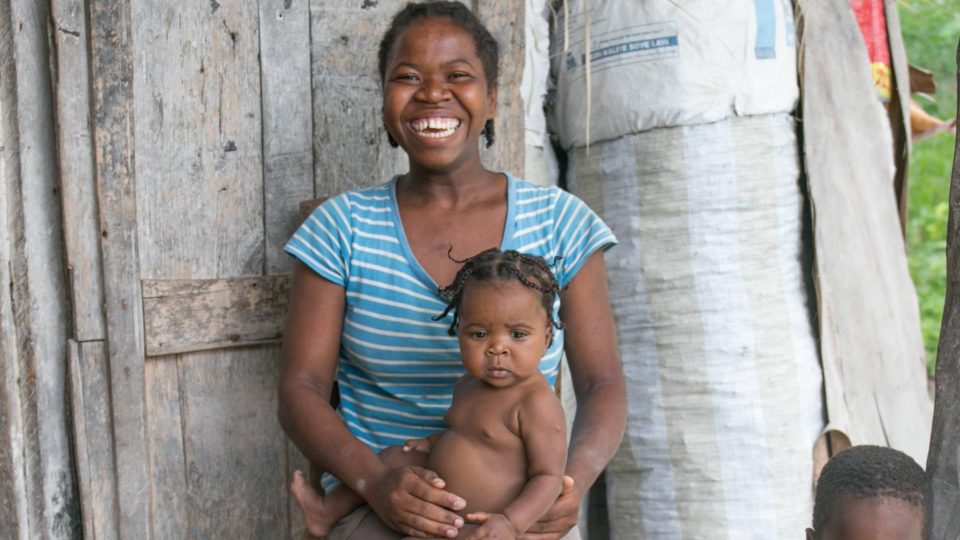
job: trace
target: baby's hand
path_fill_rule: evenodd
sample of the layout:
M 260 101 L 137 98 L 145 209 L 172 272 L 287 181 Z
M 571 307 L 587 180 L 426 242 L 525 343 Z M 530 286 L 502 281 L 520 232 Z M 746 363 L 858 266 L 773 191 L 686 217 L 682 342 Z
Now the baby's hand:
M 405 441 L 403 447 L 404 452 L 416 451 L 430 453 L 432 448 L 432 444 L 430 439 L 411 439 Z
M 471 533 L 465 540 L 515 540 L 519 533 L 514 526 L 504 514 L 497 514 L 481 512 L 467 514 L 466 518 L 467 522 L 476 523 L 482 523 L 482 525 Z

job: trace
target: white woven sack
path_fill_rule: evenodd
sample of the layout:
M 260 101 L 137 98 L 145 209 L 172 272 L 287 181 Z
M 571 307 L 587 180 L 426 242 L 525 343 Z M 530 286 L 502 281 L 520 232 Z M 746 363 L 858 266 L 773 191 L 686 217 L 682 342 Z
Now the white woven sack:
M 652 130 L 571 151 L 570 188 L 603 216 L 621 242 L 606 254 L 612 301 L 628 390 L 628 422 L 624 442 L 606 472 L 612 538 L 624 539 L 730 538 L 739 540 L 797 538 L 812 520 L 812 448 L 823 425 L 822 377 L 806 299 L 801 260 L 801 199 L 795 126 L 788 114 L 735 118 L 711 124 Z
M 793 5 L 791 0 L 684 0 L 567 0 L 569 24 L 560 9 L 553 34 L 553 68 L 557 76 L 556 128 L 563 148 L 579 146 L 653 128 L 714 122 L 735 115 L 752 115 L 793 111 L 798 98 Z M 585 48 L 588 19 L 590 50 L 589 93 Z M 589 7 L 589 18 L 584 13 L 584 6 Z

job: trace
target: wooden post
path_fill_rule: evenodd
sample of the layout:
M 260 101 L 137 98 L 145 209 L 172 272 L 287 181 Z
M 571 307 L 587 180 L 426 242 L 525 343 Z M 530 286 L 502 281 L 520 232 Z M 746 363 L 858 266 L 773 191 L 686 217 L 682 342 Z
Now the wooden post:
M 947 284 L 936 368 L 936 394 L 932 433 L 927 464 L 929 482 L 927 499 L 928 509 L 927 525 L 929 538 L 936 540 L 960 539 L 960 431 L 960 244 L 960 163 L 960 138 L 956 145 L 949 201 L 950 212 L 947 233 Z M 960 66 L 960 44 L 958 44 L 957 60 Z M 958 68 L 958 80 L 960 80 L 960 67 Z

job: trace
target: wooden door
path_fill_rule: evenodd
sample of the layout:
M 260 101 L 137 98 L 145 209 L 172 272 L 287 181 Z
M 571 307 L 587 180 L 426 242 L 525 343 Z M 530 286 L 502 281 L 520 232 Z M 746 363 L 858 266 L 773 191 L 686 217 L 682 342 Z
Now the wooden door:
M 307 466 L 303 456 L 287 441 L 277 421 L 275 393 L 282 323 L 290 264 L 281 247 L 297 224 L 298 202 L 381 181 L 406 167 L 403 153 L 388 147 L 379 116 L 379 82 L 375 68 L 376 45 L 391 16 L 405 1 L 288 0 L 173 2 L 158 0 L 51 0 L 58 131 L 73 328 L 69 357 L 76 457 L 85 535 L 89 538 L 290 538 L 302 529 L 286 489 L 293 469 Z M 501 88 L 501 113 L 523 119 L 518 91 L 522 59 L 522 3 L 501 9 L 492 2 L 474 2 L 485 16 L 506 20 L 501 37 L 517 48 Z M 491 165 L 516 170 L 523 166 L 523 120 L 498 128 L 499 150 L 488 154 Z

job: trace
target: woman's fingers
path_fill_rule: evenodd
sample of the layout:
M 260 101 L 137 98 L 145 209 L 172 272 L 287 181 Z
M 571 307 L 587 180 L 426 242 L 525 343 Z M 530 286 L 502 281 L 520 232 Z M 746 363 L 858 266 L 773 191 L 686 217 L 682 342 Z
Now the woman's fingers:
M 455 538 L 464 522 L 462 518 L 451 510 L 463 509 L 465 501 L 455 495 L 434 487 L 430 482 L 439 479 L 433 471 L 416 467 L 405 467 L 391 472 L 378 489 L 372 492 L 383 494 L 369 501 L 384 522 L 407 535 L 417 537 L 432 537 Z

